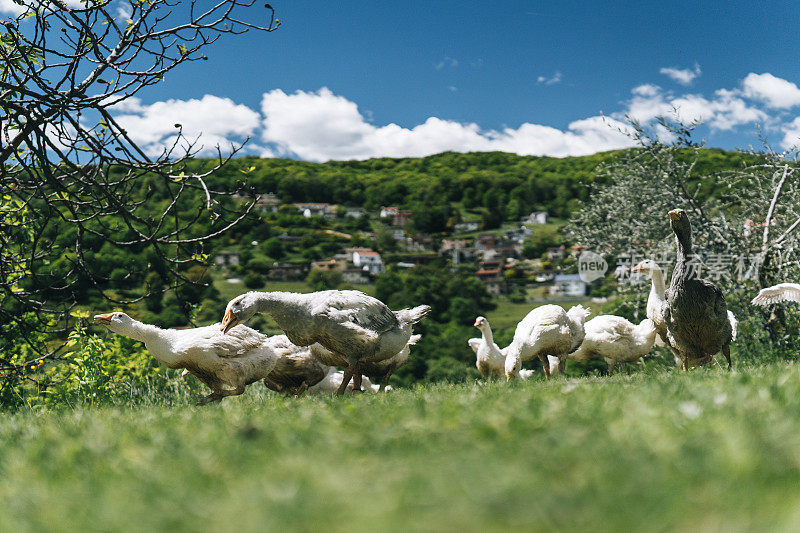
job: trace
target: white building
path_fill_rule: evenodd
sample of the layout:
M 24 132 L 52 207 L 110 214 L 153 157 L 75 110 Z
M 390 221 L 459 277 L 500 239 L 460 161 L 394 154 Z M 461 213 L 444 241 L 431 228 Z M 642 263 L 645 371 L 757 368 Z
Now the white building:
M 304 217 L 308 218 L 314 216 L 324 216 L 328 214 L 330 210 L 330 204 L 326 203 L 296 203 L 296 208 L 302 213 Z
M 356 267 L 373 274 L 380 274 L 386 271 L 379 253 L 372 251 L 365 251 L 361 250 L 353 252 L 352 261 Z
M 235 252 L 220 252 L 215 255 L 214 260 L 216 265 L 225 267 L 226 266 L 238 266 L 240 262 L 239 258 L 239 254 Z
M 533 212 L 528 215 L 528 217 L 523 218 L 522 221 L 523 224 L 547 224 L 548 220 L 548 212 L 544 211 L 540 211 L 538 212 Z
M 568 296 L 585 296 L 586 294 L 587 284 L 582 280 L 578 274 L 562 274 L 554 276 L 554 284 L 550 290 L 551 295 Z

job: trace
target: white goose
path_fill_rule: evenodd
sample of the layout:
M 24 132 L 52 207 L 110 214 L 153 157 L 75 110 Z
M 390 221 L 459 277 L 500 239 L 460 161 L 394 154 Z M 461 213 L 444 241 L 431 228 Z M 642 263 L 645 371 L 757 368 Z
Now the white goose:
M 339 393 L 343 393 L 352 377 L 354 381 L 354 390 L 361 390 L 362 367 L 364 363 L 376 363 L 392 358 L 405 347 L 411 337 L 413 324 L 418 322 L 429 312 L 430 307 L 426 305 L 394 312 L 378 300 L 359 291 L 346 291 L 331 290 L 304 294 L 281 292 L 250 292 L 235 298 L 229 302 L 222 323 L 223 331 L 227 331 L 241 321 L 245 321 L 258 312 L 269 313 L 291 342 L 300 346 L 307 346 L 317 343 L 343 358 L 347 363 Z
M 752 304 L 756 305 L 765 306 L 787 301 L 800 302 L 800 284 L 790 283 L 782 283 L 761 290 L 757 296 L 752 300 Z
M 651 351 L 657 334 L 654 323 L 649 319 L 645 319 L 638 326 L 624 318 L 612 315 L 600 315 L 587 322 L 584 327 L 585 337 L 580 347 L 574 352 L 566 356 L 571 360 L 583 362 L 593 357 L 602 357 L 608 365 L 609 373 L 613 372 L 614 366 L 618 363 L 626 364 L 642 357 Z
M 274 367 L 279 356 L 269 344 L 268 337 L 243 325 L 231 329 L 227 335 L 222 334 L 219 324 L 185 330 L 163 329 L 137 321 L 121 311 L 95 315 L 94 320 L 116 333 L 142 342 L 154 358 L 169 368 L 185 368 L 211 389 L 212 393 L 201 399 L 197 405 L 218 401 L 224 397 L 242 394 L 248 384 L 267 377 Z
M 547 356 L 551 355 L 559 358 L 559 370 L 563 371 L 567 354 L 577 349 L 584 338 L 584 322 L 590 311 L 580 305 L 574 306 L 567 313 L 558 305 L 543 305 L 531 311 L 517 326 L 512 343 L 505 349 L 506 357 L 504 367 L 507 382 L 519 378 L 522 361 L 540 358 L 546 378 L 550 378 L 550 370 Z
M 476 366 L 485 380 L 491 377 L 499 377 L 503 375 L 505 362 L 505 354 L 493 340 L 493 335 L 491 327 L 487 319 L 479 315 L 474 322 L 474 327 L 478 328 L 482 334 L 481 338 L 473 338 L 468 340 L 468 344 L 476 354 Z

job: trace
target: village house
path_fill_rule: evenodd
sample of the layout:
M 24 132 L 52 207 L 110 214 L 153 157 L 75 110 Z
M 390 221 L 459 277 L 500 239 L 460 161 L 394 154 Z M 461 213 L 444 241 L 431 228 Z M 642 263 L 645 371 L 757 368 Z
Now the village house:
M 261 213 L 273 212 L 274 213 L 278 211 L 278 208 L 281 203 L 280 198 L 273 193 L 266 193 L 257 196 L 255 204 L 255 208 Z
M 382 261 L 380 254 L 377 252 L 369 250 L 371 251 L 355 251 L 352 256 L 352 261 L 355 266 L 374 275 L 385 272 L 385 267 Z
M 399 212 L 399 208 L 395 206 L 382 206 L 380 209 L 380 218 L 388 218 L 393 217 Z
M 215 254 L 214 261 L 217 266 L 223 267 L 238 266 L 240 263 L 240 258 L 238 253 L 230 251 L 226 252 L 222 251 Z
M 407 246 L 409 250 L 420 251 L 426 251 L 433 250 L 433 237 L 429 235 L 425 234 L 415 234 L 407 239 Z
M 470 239 L 443 239 L 439 250 L 440 254 L 450 256 L 452 264 L 457 265 L 472 261 L 475 255 L 475 249 L 471 246 L 472 240 Z
M 307 264 L 299 263 L 274 263 L 269 271 L 269 277 L 276 280 L 287 281 L 304 278 L 308 268 Z
M 476 240 L 475 247 L 476 251 L 481 251 L 494 250 L 496 245 L 496 235 L 492 233 L 485 233 L 478 236 Z
M 455 224 L 454 229 L 454 233 L 466 233 L 473 232 L 478 230 L 480 226 L 480 222 L 476 222 L 464 222 Z
M 522 243 L 529 237 L 533 234 L 532 230 L 522 225 L 519 229 L 509 230 L 506 233 L 506 238 L 517 243 Z
M 497 295 L 505 293 L 507 288 L 505 280 L 503 276 L 504 265 L 502 261 L 484 261 L 480 263 L 479 269 L 476 273 L 477 279 L 482 282 L 490 294 Z
M 324 217 L 331 214 L 335 215 L 335 206 L 331 206 L 331 204 L 325 203 L 296 203 L 295 206 L 302 215 L 307 218 L 316 216 L 320 216 Z
M 367 284 L 370 282 L 370 278 L 366 271 L 356 268 L 350 268 L 342 271 L 343 281 L 344 283 L 353 284 Z
M 311 263 L 311 268 L 326 271 L 337 270 L 341 269 L 338 261 L 334 259 L 327 260 L 315 261 Z
M 345 217 L 360 218 L 364 215 L 364 209 L 360 207 L 345 207 Z
M 550 290 L 550 295 L 563 296 L 586 296 L 587 284 L 582 280 L 578 274 L 559 274 L 554 277 L 554 283 Z
M 562 245 L 558 247 L 552 247 L 547 249 L 546 253 L 548 260 L 553 261 L 557 261 L 562 260 L 565 256 L 565 246 Z
M 528 216 L 521 219 L 522 224 L 548 224 L 548 211 L 538 211 L 536 212 L 531 212 Z

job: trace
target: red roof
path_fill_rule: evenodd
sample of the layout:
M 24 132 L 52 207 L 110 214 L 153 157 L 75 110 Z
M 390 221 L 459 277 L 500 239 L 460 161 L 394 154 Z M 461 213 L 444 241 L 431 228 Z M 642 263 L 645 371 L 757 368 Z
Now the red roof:
M 493 269 L 489 270 L 480 270 L 476 272 L 476 275 L 495 274 L 499 274 L 500 273 L 500 269 Z

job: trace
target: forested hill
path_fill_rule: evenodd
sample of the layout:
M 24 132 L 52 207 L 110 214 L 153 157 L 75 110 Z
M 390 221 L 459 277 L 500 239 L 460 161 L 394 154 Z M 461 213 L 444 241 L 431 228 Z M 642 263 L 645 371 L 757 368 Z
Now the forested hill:
M 362 161 L 344 161 L 313 163 L 287 159 L 261 159 L 249 157 L 237 159 L 217 174 L 214 180 L 219 187 L 234 187 L 246 177 L 247 182 L 257 193 L 274 192 L 285 202 L 326 202 L 375 209 L 382 205 L 396 205 L 402 207 L 425 205 L 433 207 L 457 203 L 467 209 L 482 207 L 494 210 L 499 209 L 508 220 L 526 215 L 533 210 L 547 210 L 552 216 L 566 218 L 577 205 L 588 196 L 587 185 L 595 179 L 597 165 L 611 162 L 625 151 L 610 151 L 587 156 L 562 158 L 525 156 L 499 152 L 465 153 L 447 152 L 423 158 L 381 158 Z M 695 171 L 700 175 L 740 166 L 748 158 L 745 154 L 717 149 L 702 149 Z

